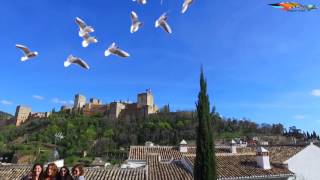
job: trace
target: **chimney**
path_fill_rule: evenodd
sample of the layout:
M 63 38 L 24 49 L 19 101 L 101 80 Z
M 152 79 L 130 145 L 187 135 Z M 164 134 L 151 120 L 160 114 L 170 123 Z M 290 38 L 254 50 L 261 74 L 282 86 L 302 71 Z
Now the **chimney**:
M 266 170 L 271 169 L 269 157 L 269 151 L 262 147 L 258 147 L 256 153 L 256 157 L 257 165 L 262 168 Z
M 187 153 L 188 151 L 187 142 L 184 140 L 183 139 L 180 143 L 179 149 L 180 153 Z
M 233 139 L 231 142 L 231 152 L 232 154 L 236 154 L 237 152 L 237 148 L 236 143 Z
M 145 142 L 145 146 L 148 147 L 153 147 L 154 145 L 154 143 L 150 141 L 146 141 L 148 142 Z

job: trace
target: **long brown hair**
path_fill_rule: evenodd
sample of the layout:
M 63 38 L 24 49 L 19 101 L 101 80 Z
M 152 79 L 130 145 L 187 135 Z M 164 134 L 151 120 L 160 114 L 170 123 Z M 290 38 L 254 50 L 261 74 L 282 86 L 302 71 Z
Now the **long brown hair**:
M 84 171 L 83 166 L 84 165 L 78 164 L 74 166 L 73 165 L 72 172 L 73 176 L 74 175 L 74 171 L 77 167 L 78 168 L 80 172 L 80 176 L 83 176 L 84 175 Z
M 51 177 L 56 177 L 57 173 L 58 173 L 58 169 L 56 164 L 55 163 L 52 163 L 48 164 L 48 165 L 46 169 L 46 178 Z M 50 167 L 53 167 L 53 175 L 52 176 L 48 176 L 48 172 Z
M 32 176 L 32 180 L 35 180 L 36 176 L 35 170 L 37 166 L 40 166 L 41 168 L 41 172 L 38 179 L 40 180 L 44 179 L 44 175 L 43 174 L 44 170 L 43 169 L 43 165 L 39 163 L 35 163 L 32 168 L 31 171 Z

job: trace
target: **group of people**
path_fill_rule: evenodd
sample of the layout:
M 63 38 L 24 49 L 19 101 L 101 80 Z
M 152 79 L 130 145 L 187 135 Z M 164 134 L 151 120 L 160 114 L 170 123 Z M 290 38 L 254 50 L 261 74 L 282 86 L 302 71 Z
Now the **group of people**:
M 53 163 L 48 164 L 47 168 L 44 170 L 43 165 L 39 163 L 35 163 L 29 174 L 22 178 L 22 180 L 85 180 L 84 175 L 84 170 L 82 165 L 78 164 L 72 167 L 71 174 L 69 170 L 66 166 L 61 167 L 59 171 L 57 165 Z

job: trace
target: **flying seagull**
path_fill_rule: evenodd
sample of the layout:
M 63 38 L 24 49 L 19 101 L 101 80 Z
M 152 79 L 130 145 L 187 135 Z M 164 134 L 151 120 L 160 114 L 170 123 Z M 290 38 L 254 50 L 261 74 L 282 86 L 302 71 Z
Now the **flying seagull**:
M 137 14 L 133 11 L 131 13 L 131 18 L 132 24 L 130 30 L 131 33 L 137 32 L 139 29 L 143 24 L 143 23 L 138 20 L 138 18 Z
M 166 32 L 171 34 L 172 32 L 172 31 L 169 25 L 166 20 L 168 19 L 168 15 L 167 17 L 166 13 L 163 14 L 156 20 L 155 25 L 156 28 L 160 26 L 162 27 L 165 32 L 166 30 Z
M 94 31 L 93 27 L 89 26 L 87 26 L 85 22 L 81 19 L 78 17 L 76 17 L 76 23 L 78 24 L 79 28 L 79 36 L 82 37 L 85 35 L 85 34 L 94 32 Z
M 25 56 L 21 57 L 21 61 L 25 61 L 29 59 L 37 56 L 38 54 L 38 52 L 31 52 L 29 48 L 23 45 L 17 44 L 16 43 L 16 47 L 23 51 L 23 52 Z
M 182 11 L 180 12 L 185 13 L 187 11 L 188 7 L 192 4 L 193 0 L 184 0 L 184 2 L 182 6 Z
M 136 1 L 140 4 L 146 4 L 147 2 L 147 0 L 132 0 L 135 2 Z
M 72 64 L 77 64 L 86 69 L 89 69 L 89 65 L 83 60 L 80 58 L 72 56 L 74 55 L 69 55 L 67 59 L 64 63 L 64 67 L 67 67 L 71 65 Z
M 128 53 L 122 50 L 118 47 L 116 45 L 114 41 L 105 52 L 105 55 L 106 57 L 111 55 L 112 54 L 122 57 L 124 57 L 125 58 L 130 56 Z
M 92 43 L 96 43 L 99 41 L 94 37 L 90 36 L 89 33 L 85 33 L 83 37 L 81 38 L 83 38 L 82 45 L 84 47 L 89 47 L 87 46 Z

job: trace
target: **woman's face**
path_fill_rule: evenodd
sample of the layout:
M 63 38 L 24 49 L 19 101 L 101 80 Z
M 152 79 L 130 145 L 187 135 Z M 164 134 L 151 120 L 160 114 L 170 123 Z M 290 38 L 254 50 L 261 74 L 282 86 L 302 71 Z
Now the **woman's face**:
M 64 168 L 63 167 L 60 171 L 60 175 L 62 176 L 66 176 L 67 172 L 68 171 Z
M 80 172 L 79 168 L 75 168 L 73 172 L 74 176 L 78 176 L 76 177 L 80 176 Z
M 53 176 L 54 174 L 54 167 L 53 166 L 49 166 L 48 169 L 48 173 L 47 171 L 48 175 L 49 176 Z
M 42 170 L 41 166 L 39 165 L 37 165 L 34 170 L 34 171 L 37 177 L 38 176 L 41 174 Z

